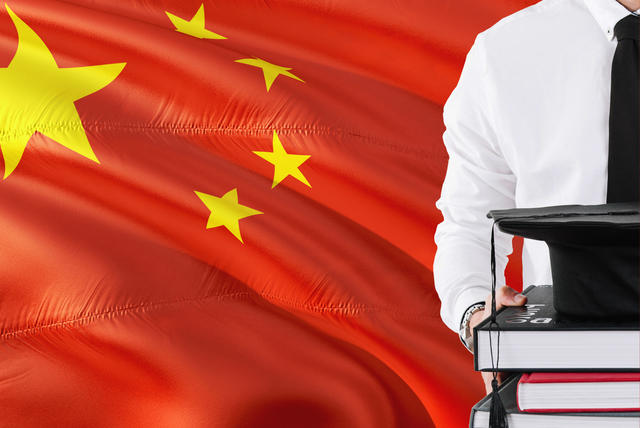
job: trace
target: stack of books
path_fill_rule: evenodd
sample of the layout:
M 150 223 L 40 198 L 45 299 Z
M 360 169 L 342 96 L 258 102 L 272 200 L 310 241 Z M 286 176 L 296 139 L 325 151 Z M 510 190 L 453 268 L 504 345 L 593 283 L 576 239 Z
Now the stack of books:
M 510 376 L 501 383 L 499 393 L 505 407 L 510 428 L 544 427 L 549 428 L 573 427 L 588 428 L 640 428 L 640 330 L 638 321 L 596 321 L 563 319 L 554 311 L 552 286 L 532 286 L 524 290 L 529 302 L 523 307 L 506 307 L 496 315 L 500 331 L 498 369 L 502 372 L 509 372 Z M 492 371 L 490 333 L 494 359 L 497 355 L 497 331 L 489 332 L 489 320 L 485 320 L 474 330 L 475 356 L 475 370 Z M 490 394 L 472 408 L 470 428 L 485 428 L 489 426 Z

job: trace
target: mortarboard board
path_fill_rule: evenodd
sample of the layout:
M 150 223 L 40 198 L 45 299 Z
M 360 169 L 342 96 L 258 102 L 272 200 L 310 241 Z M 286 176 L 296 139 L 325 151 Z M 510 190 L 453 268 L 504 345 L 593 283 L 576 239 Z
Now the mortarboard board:
M 597 205 L 574 205 L 498 210 L 490 211 L 487 215 L 502 232 L 546 242 L 549 250 L 553 287 L 553 301 L 556 312 L 563 316 L 616 319 L 633 317 L 637 319 L 640 315 L 639 237 L 640 215 L 638 201 Z M 500 330 L 496 320 L 496 291 L 494 226 L 491 233 L 491 259 L 492 293 L 489 329 L 489 340 L 493 373 L 489 426 L 494 428 L 507 426 L 506 412 L 498 391 L 497 373 L 499 369 Z M 494 353 L 492 329 L 496 333 L 497 346 Z
M 489 212 L 488 217 L 492 219 L 501 231 L 531 239 L 545 241 L 549 249 L 552 275 L 554 304 L 556 311 L 563 315 L 591 318 L 623 318 L 639 316 L 640 282 L 639 272 L 640 258 L 639 250 L 640 216 L 638 201 L 598 205 L 570 205 L 534 208 L 495 210 Z

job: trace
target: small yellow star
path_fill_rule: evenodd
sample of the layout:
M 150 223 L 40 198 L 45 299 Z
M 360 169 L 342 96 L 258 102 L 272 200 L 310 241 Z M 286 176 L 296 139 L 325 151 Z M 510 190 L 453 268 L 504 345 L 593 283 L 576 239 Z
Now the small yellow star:
M 223 226 L 228 230 L 239 240 L 243 243 L 239 227 L 239 220 L 251 216 L 264 213 L 243 205 L 238 204 L 237 188 L 234 188 L 221 197 L 219 197 L 196 191 L 195 193 L 211 212 L 206 227 L 208 229 Z
M 285 67 L 273 64 L 258 58 L 247 58 L 234 61 L 240 63 L 262 68 L 265 80 L 267 91 L 269 90 L 275 80 L 279 75 L 283 75 L 299 81 L 304 82 L 302 79 L 296 76 L 289 72 L 290 68 Z
M 254 151 L 253 153 L 259 156 L 274 165 L 274 173 L 272 189 L 289 175 L 293 177 L 310 187 L 311 186 L 299 168 L 311 155 L 288 154 L 285 150 L 275 130 L 273 131 L 273 152 Z
M 165 11 L 168 17 L 176 28 L 176 31 L 201 39 L 226 39 L 226 37 L 213 32 L 205 28 L 205 23 L 204 4 L 201 5 L 195 15 L 189 20 L 184 19 Z
M 7 68 L 0 68 L 0 92 L 2 100 L 0 104 L 0 146 L 4 160 L 4 175 L 5 179 L 13 172 L 20 162 L 29 140 L 35 132 L 39 132 L 67 148 L 99 164 L 99 162 L 89 142 L 74 102 L 102 89 L 113 81 L 125 67 L 126 63 L 119 63 L 81 67 L 59 68 L 48 48 L 39 36 L 5 4 L 6 9 L 17 30 L 18 38 L 18 46 L 15 54 Z

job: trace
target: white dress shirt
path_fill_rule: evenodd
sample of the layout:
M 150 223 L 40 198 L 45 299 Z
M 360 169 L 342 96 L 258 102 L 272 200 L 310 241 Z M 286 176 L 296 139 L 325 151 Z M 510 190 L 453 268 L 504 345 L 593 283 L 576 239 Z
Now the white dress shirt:
M 490 292 L 490 241 L 491 221 L 485 217 L 489 210 L 519 207 L 531 207 L 567 204 L 601 204 L 606 202 L 608 150 L 608 127 L 612 60 L 617 43 L 613 31 L 615 24 L 630 12 L 615 0 L 544 0 L 505 18 L 478 35 L 468 54 L 459 82 L 444 106 L 443 118 L 446 128 L 442 138 L 450 157 L 440 199 L 435 203 L 445 219 L 437 227 L 435 235 L 437 250 L 434 262 L 435 286 L 442 302 L 441 315 L 447 326 L 457 332 L 464 312 L 471 304 L 484 300 Z M 525 239 L 523 251 L 523 285 L 551 283 L 549 255 L 546 243 Z M 504 269 L 512 249 L 511 237 L 496 230 L 497 287 L 505 284 Z

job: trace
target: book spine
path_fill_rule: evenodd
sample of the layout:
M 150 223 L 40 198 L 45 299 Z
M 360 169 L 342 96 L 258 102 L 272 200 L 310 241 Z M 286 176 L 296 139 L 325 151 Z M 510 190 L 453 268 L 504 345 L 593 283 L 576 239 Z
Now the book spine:
M 476 371 L 480 371 L 480 369 L 478 363 L 478 356 L 479 352 L 478 347 L 478 326 L 476 326 L 473 330 L 473 345 L 474 349 L 473 352 L 474 370 Z
M 469 421 L 469 428 L 474 428 L 474 421 L 477 410 L 474 405 L 471 410 L 471 413 Z
M 522 412 L 523 410 L 520 405 L 520 389 L 522 382 L 527 380 L 525 380 L 528 376 L 528 374 L 523 374 L 517 384 L 516 391 L 516 405 L 519 411 Z

